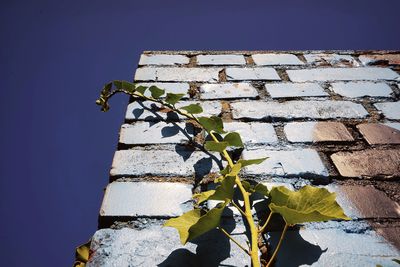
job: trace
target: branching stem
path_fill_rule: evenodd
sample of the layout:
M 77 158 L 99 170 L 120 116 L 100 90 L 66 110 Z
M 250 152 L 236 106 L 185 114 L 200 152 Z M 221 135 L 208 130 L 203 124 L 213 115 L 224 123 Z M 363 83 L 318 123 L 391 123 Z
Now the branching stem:
M 273 212 L 271 211 L 266 221 L 262 227 L 259 231 L 259 233 L 262 233 L 260 234 L 264 233 L 264 232 L 266 228 L 269 223 L 272 216 Z
M 240 213 L 244 216 L 246 216 L 244 212 L 241 208 L 242 207 L 240 207 L 235 203 L 234 202 L 232 199 L 231 203 L 235 208 L 239 210 Z
M 246 249 L 231 236 L 226 230 L 221 227 L 218 227 L 219 231 L 220 230 L 233 242 L 241 249 L 247 254 L 250 256 L 250 254 L 248 250 Z
M 277 254 L 277 252 L 278 252 L 282 242 L 285 234 L 289 225 L 286 223 L 283 230 L 278 243 L 277 247 L 276 247 L 272 256 L 270 260 L 266 266 L 267 267 L 269 267 L 272 263 Z

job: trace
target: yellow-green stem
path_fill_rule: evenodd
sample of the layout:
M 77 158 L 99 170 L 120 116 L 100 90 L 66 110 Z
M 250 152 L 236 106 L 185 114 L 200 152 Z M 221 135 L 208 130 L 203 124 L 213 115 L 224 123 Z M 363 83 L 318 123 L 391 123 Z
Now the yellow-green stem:
M 282 242 L 285 234 L 287 230 L 288 226 L 288 224 L 286 223 L 282 233 L 280 237 L 280 239 L 276 248 L 275 249 L 273 254 L 270 260 L 266 266 L 267 267 L 269 267 L 272 263 L 278 252 Z
M 221 227 L 218 227 L 218 229 L 219 229 L 233 242 L 247 254 L 250 255 L 249 251 L 246 249 L 231 236 L 226 230 Z
M 265 230 L 265 229 L 269 223 L 270 220 L 272 216 L 273 212 L 271 211 L 266 221 L 262 227 L 259 231 L 259 233 L 263 233 Z

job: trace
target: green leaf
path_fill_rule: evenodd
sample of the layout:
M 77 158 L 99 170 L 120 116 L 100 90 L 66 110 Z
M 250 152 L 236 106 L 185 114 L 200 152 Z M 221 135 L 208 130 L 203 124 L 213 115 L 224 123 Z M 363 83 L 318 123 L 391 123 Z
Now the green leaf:
M 204 146 L 208 151 L 212 151 L 221 152 L 227 148 L 228 144 L 227 142 L 220 142 L 210 141 L 206 141 Z
M 255 159 L 245 160 L 241 159 L 237 162 L 240 163 L 241 163 L 242 167 L 244 167 L 250 165 L 259 164 L 266 160 L 267 159 L 269 158 L 267 157 L 263 158 Z
M 269 191 L 267 187 L 268 186 L 266 186 L 261 183 L 259 183 L 254 187 L 254 191 L 265 196 L 269 196 Z
M 215 188 L 217 189 L 213 190 L 210 190 L 202 193 L 196 194 L 193 197 L 197 199 L 197 203 L 199 204 L 207 200 L 230 200 L 233 198 L 235 181 L 235 177 L 233 176 L 227 176 L 222 180 L 220 185 Z
M 214 116 L 209 117 L 211 118 L 205 117 L 199 117 L 198 119 L 200 123 L 208 132 L 213 131 L 214 131 L 221 134 L 225 133 L 223 129 L 223 123 L 221 118 Z
M 241 168 L 241 163 L 238 163 L 234 164 L 230 171 L 227 175 L 228 176 L 233 176 L 235 177 L 240 172 Z
M 330 193 L 327 189 L 315 187 L 307 185 L 296 192 L 290 190 L 283 186 L 275 187 L 270 191 L 271 203 L 269 207 L 272 211 L 280 214 L 284 219 L 287 224 L 292 225 L 308 222 L 316 222 L 337 219 L 350 220 L 350 218 L 345 215 L 343 210 L 335 200 L 336 194 L 334 193 Z
M 140 86 L 136 87 L 135 91 L 139 92 L 140 94 L 144 95 L 145 91 L 149 88 L 144 86 L 143 86 Z
M 167 93 L 167 95 L 165 101 L 170 104 L 173 105 L 174 105 L 186 94 L 181 94 Z
M 101 94 L 103 95 L 107 95 L 111 92 L 112 86 L 112 84 L 114 83 L 110 82 L 106 84 L 105 85 L 102 90 Z
M 112 82 L 114 83 L 114 84 L 117 89 L 122 89 L 126 90 L 130 92 L 133 92 L 135 88 L 134 84 L 127 81 L 116 80 Z
M 73 266 L 76 267 L 84 267 L 89 259 L 90 251 L 90 246 L 91 242 L 90 239 L 87 243 L 83 244 L 76 248 L 75 255 L 75 261 Z
M 220 223 L 220 219 L 223 211 L 228 202 L 224 202 L 226 203 L 221 203 L 203 215 L 201 215 L 201 209 L 196 209 L 192 210 L 184 214 L 177 218 L 173 218 L 169 220 L 163 225 L 169 227 L 173 227 L 177 229 L 179 233 L 181 242 L 183 245 L 197 237 L 217 227 Z
M 151 96 L 156 99 L 160 98 L 165 92 L 166 91 L 155 86 L 151 86 L 149 89 L 150 93 L 151 91 Z
M 254 189 L 252 185 L 247 181 L 244 180 L 242 181 L 241 182 L 243 186 L 246 191 L 246 192 L 253 193 L 254 193 Z
M 200 204 L 209 199 L 209 197 L 213 195 L 215 192 L 215 190 L 210 190 L 208 191 L 207 191 L 199 193 L 193 195 L 193 198 L 196 199 L 198 204 Z
M 186 111 L 191 114 L 198 114 L 203 112 L 203 110 L 201 106 L 199 105 L 201 104 L 190 104 L 190 105 L 182 107 L 179 108 L 182 109 Z
M 224 137 L 224 141 L 228 142 L 229 146 L 239 147 L 243 147 L 243 142 L 242 142 L 240 134 L 236 132 L 230 132 Z
M 228 164 L 224 169 L 220 171 L 221 175 L 225 175 L 224 176 L 228 174 L 230 171 L 230 167 Z

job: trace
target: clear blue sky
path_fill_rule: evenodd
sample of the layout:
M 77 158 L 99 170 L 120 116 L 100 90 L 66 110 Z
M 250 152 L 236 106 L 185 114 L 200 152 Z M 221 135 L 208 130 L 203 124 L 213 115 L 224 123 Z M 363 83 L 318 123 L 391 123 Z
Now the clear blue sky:
M 0 5 L 0 72 L 1 82 L 0 97 L 1 147 L 0 174 L 0 253 L 2 266 L 70 266 L 73 261 L 74 247 L 88 239 L 96 230 L 98 212 L 104 188 L 108 182 L 108 173 L 116 146 L 119 127 L 122 122 L 127 98 L 120 96 L 113 100 L 111 112 L 101 113 L 94 102 L 102 85 L 110 79 L 132 79 L 141 51 L 146 50 L 191 50 L 334 49 L 400 49 L 400 0 L 356 1 L 343 0 L 325 1 L 318 0 L 240 1 L 228 0 L 200 1 L 102 1 L 29 1 L 5 0 Z

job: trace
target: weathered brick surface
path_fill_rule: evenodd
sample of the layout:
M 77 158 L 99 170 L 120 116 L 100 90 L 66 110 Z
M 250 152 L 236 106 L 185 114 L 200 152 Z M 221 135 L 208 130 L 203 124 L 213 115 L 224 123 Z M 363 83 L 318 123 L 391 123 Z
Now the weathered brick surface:
M 292 82 L 322 81 L 336 81 L 334 80 L 342 81 L 365 80 L 394 80 L 400 77 L 398 74 L 392 70 L 388 68 L 365 67 L 363 68 L 320 68 L 312 69 L 290 70 L 287 71 L 289 78 Z
M 197 64 L 200 65 L 242 65 L 247 64 L 243 55 L 231 55 L 227 54 L 229 55 L 198 55 L 197 58 Z
M 188 64 L 190 59 L 186 56 L 182 55 L 152 55 L 142 54 L 140 58 L 139 65 L 177 65 Z
M 157 87 L 165 90 L 167 92 L 165 93 L 185 94 L 184 98 L 188 98 L 189 96 L 188 92 L 190 88 L 190 87 L 189 83 L 158 83 L 155 82 L 151 83 L 138 83 L 138 86 L 144 86 L 148 87 L 153 86 L 157 86 Z M 148 89 L 145 93 L 146 96 L 151 96 L 151 93 Z
M 301 65 L 305 64 L 295 55 L 291 54 L 278 54 L 272 53 L 270 54 L 253 54 L 252 57 L 256 65 Z
M 348 118 L 362 118 L 367 116 L 368 112 L 364 109 L 362 105 L 347 101 L 333 101 L 328 100 L 324 101 L 298 101 L 276 102 L 271 101 L 269 102 L 263 102 L 259 101 L 255 102 L 237 102 L 231 104 L 233 118 L 237 119 L 241 118 L 260 119 L 274 118 L 279 119 L 279 118 L 288 119 L 302 118 L 323 119 Z
M 289 142 L 334 142 L 353 141 L 354 139 L 346 128 L 342 123 L 336 122 L 293 122 L 285 125 L 284 131 Z
M 192 196 L 192 186 L 188 184 L 159 182 L 113 182 L 108 185 L 105 192 L 102 205 L 100 211 L 100 216 L 103 217 L 171 217 L 179 216 L 192 208 L 191 202 Z
M 319 84 L 315 83 L 289 83 L 276 83 L 266 84 L 265 86 L 268 92 L 271 96 L 273 98 L 308 97 L 328 96 L 329 95 Z
M 219 99 L 240 98 L 257 98 L 258 94 L 257 90 L 249 83 L 225 83 L 221 84 L 204 84 L 200 86 L 200 99 Z
M 229 68 L 226 68 L 226 77 L 228 81 L 252 80 L 281 80 L 281 79 L 275 69 L 269 67 L 247 68 L 249 67 L 244 68 L 233 67 Z
M 116 151 L 114 157 L 110 174 L 112 176 L 140 176 L 144 175 L 165 176 L 188 176 L 190 177 L 195 175 L 200 176 L 207 174 L 210 171 L 219 171 L 218 166 L 214 159 L 218 159 L 217 155 L 210 156 L 203 152 L 190 150 L 177 147 L 175 151 L 167 150 L 141 150 L 137 149 Z
M 167 82 L 171 81 L 180 82 L 190 81 L 209 82 L 217 82 L 219 79 L 218 75 L 222 68 L 188 68 L 166 67 L 162 68 L 152 67 L 143 67 L 137 69 L 135 75 L 135 80 L 140 81 L 163 81 Z
M 313 64 L 325 66 L 325 65 L 344 66 L 357 66 L 359 65 L 355 58 L 349 55 L 331 54 L 307 54 L 303 56 L 306 58 L 306 59 L 308 63 Z
M 349 82 L 347 83 L 339 82 L 337 83 L 332 83 L 332 90 L 337 94 L 347 97 L 361 97 L 365 96 L 380 97 L 389 97 L 393 93 L 389 85 L 384 83 L 362 82 Z
M 387 149 L 383 150 L 375 149 L 368 149 L 368 150 L 349 152 L 338 152 L 332 155 L 331 157 L 335 165 L 338 169 L 341 175 L 347 177 L 360 177 L 365 176 L 369 177 L 380 176 L 396 177 L 400 176 L 400 150 L 396 149 Z
M 161 108 L 161 105 L 146 101 L 144 102 L 134 102 L 128 105 L 125 117 L 128 120 L 137 120 L 154 121 L 158 121 L 162 119 L 166 119 L 173 120 L 184 119 L 185 117 L 172 112 L 168 109 Z M 196 103 L 199 103 L 203 109 L 202 116 L 218 116 L 222 111 L 222 106 L 220 102 L 214 101 L 182 101 L 176 104 L 177 107 L 181 107 Z
M 307 178 L 322 177 L 328 176 L 328 172 L 316 151 L 312 149 L 280 150 L 270 150 L 263 148 L 250 150 L 245 150 L 242 155 L 244 159 L 249 159 L 266 157 L 270 157 L 261 164 L 245 167 L 245 174 L 256 175 L 290 176 L 299 176 Z
M 400 102 L 398 101 L 396 102 L 389 102 L 379 103 L 375 104 L 375 107 L 382 112 L 384 116 L 388 119 L 400 120 Z
M 361 133 L 368 142 L 368 143 L 372 145 L 379 144 L 400 144 L 400 130 L 398 130 L 386 125 L 377 123 L 366 123 L 368 124 L 363 124 L 357 125 L 357 127 Z
M 134 124 L 124 124 L 121 126 L 119 142 L 123 144 L 131 145 L 154 144 L 159 144 L 178 143 L 187 142 L 188 140 L 193 138 L 194 130 L 193 125 L 186 123 L 145 122 L 137 122 Z
M 277 143 L 278 139 L 272 124 L 264 123 L 253 122 L 249 123 L 241 122 L 230 122 L 224 124 L 224 130 L 231 132 L 231 131 L 238 132 L 242 136 L 242 140 L 246 145 L 255 144 L 270 144 Z
M 378 64 L 381 62 L 391 64 L 395 64 L 400 65 L 400 54 L 386 54 L 382 55 L 373 54 L 369 55 L 361 55 L 359 56 L 359 60 L 365 65 L 371 65 Z

